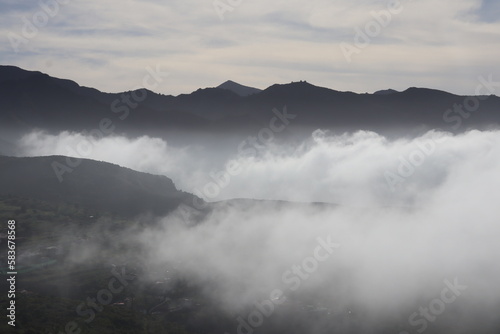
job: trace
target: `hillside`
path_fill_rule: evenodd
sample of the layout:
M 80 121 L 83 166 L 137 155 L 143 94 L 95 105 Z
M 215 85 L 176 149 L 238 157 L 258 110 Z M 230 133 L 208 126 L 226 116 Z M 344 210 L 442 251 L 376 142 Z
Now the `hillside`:
M 0 195 L 10 195 L 43 200 L 54 203 L 65 202 L 87 208 L 91 212 L 109 212 L 121 216 L 129 217 L 145 213 L 160 215 L 168 213 L 183 203 L 192 203 L 194 195 L 177 190 L 172 181 L 168 177 L 142 173 L 108 163 L 82 159 L 79 165 L 73 168 L 68 166 L 68 161 L 75 162 L 75 158 L 69 161 L 67 157 L 58 156 L 25 158 L 19 158 L 0 156 Z

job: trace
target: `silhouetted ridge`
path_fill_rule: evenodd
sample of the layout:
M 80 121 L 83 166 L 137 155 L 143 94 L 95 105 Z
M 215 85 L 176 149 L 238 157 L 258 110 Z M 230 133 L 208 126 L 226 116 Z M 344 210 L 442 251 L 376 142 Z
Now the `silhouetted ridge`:
M 252 87 L 245 86 L 230 80 L 229 80 L 218 86 L 217 87 L 217 88 L 231 91 L 242 97 L 249 96 L 261 92 L 261 90 L 256 88 Z
M 113 164 L 84 159 L 75 167 L 69 167 L 68 160 L 74 163 L 77 159 L 59 156 L 20 158 L 0 156 L 0 195 L 12 195 L 38 199 L 57 203 L 62 201 L 76 204 L 97 212 L 109 212 L 124 216 L 134 216 L 142 213 L 165 214 L 175 209 L 182 203 L 192 206 L 195 196 L 178 190 L 170 178 L 163 176 L 155 175 L 139 172 Z
M 446 122 L 442 116 L 447 110 L 463 104 L 467 97 L 432 89 L 412 87 L 402 92 L 391 90 L 379 91 L 373 94 L 359 94 L 351 92 L 344 92 L 316 86 L 304 81 L 273 85 L 262 91 L 255 92 L 251 87 L 243 86 L 233 81 L 228 81 L 216 88 L 201 88 L 191 93 L 177 96 L 163 95 L 147 90 L 145 99 L 141 101 L 131 101 L 132 107 L 123 99 L 131 99 L 131 92 L 112 94 L 81 86 L 70 80 L 53 78 L 43 73 L 26 71 L 12 66 L 0 66 L 0 124 L 13 129 L 21 128 L 27 130 L 38 128 L 51 131 L 73 130 L 80 131 L 95 128 L 103 118 L 112 119 L 120 125 L 119 132 L 131 134 L 165 133 L 169 131 L 190 130 L 220 133 L 220 131 L 251 132 L 260 131 L 274 116 L 272 110 L 287 107 L 290 113 L 298 116 L 293 119 L 293 127 L 319 128 L 343 131 L 370 130 L 380 132 L 396 129 L 404 131 L 415 129 L 443 128 L 452 131 L 464 131 L 470 128 L 484 128 L 500 124 L 500 98 L 492 95 L 481 101 L 478 113 L 467 119 L 467 127 L 453 128 L 453 122 Z M 121 120 L 125 113 L 126 119 Z

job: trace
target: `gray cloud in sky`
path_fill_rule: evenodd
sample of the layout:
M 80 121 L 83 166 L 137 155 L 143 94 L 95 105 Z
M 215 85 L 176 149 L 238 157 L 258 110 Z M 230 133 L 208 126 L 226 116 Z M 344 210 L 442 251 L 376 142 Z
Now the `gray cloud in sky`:
M 148 1 L 102 2 L 73 0 L 59 9 L 27 44 L 21 46 L 19 52 L 14 52 L 8 40 L 9 33 L 22 34 L 24 16 L 29 19 L 42 9 L 38 2 L 5 2 L 1 4 L 0 34 L 6 41 L 0 45 L 0 55 L 5 63 L 47 72 L 51 75 L 73 79 L 83 85 L 96 87 L 105 91 L 121 91 L 130 89 L 140 83 L 146 66 L 160 64 L 171 73 L 171 78 L 157 89 L 161 93 L 174 94 L 190 92 L 200 87 L 214 86 L 230 78 L 248 85 L 264 88 L 276 82 L 286 82 L 302 79 L 339 90 L 372 91 L 388 87 L 404 89 L 410 86 L 423 86 L 442 89 L 458 93 L 473 93 L 471 84 L 478 75 L 494 72 L 498 58 L 500 26 L 493 13 L 498 12 L 498 5 L 492 1 L 466 0 L 447 0 L 438 2 L 427 0 L 403 2 L 403 12 L 393 16 L 391 21 L 350 64 L 346 62 L 339 46 L 342 42 L 353 43 L 356 27 L 362 28 L 374 18 L 369 13 L 386 9 L 388 1 L 274 1 L 244 1 L 233 10 L 224 13 L 224 21 L 220 20 L 212 1 Z

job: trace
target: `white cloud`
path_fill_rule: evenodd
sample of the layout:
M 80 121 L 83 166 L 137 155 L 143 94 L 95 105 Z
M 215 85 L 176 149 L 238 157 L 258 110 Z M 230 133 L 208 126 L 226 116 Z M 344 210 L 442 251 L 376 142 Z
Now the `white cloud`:
M 427 305 L 445 288 L 445 278 L 453 282 L 455 278 L 468 288 L 455 304 L 448 306 L 442 320 L 428 326 L 451 328 L 459 327 L 479 330 L 482 326 L 474 323 L 478 311 L 485 321 L 482 325 L 489 326 L 497 311 L 494 305 L 500 301 L 500 290 L 496 287 L 500 274 L 497 264 L 500 259 L 497 238 L 500 229 L 497 204 L 499 177 L 494 175 L 492 165 L 489 173 L 483 173 L 481 166 L 484 162 L 471 169 L 452 176 L 434 191 L 421 190 L 426 199 L 410 208 L 378 207 L 360 209 L 351 207 L 325 208 L 292 205 L 283 207 L 275 204 L 223 205 L 198 225 L 186 225 L 182 215 L 173 215 L 163 219 L 164 229 L 147 231 L 140 237 L 150 248 L 149 260 L 154 268 L 173 268 L 183 276 L 206 287 L 209 294 L 224 309 L 246 318 L 253 304 L 267 299 L 273 289 L 281 289 L 292 302 L 326 306 L 330 312 L 345 318 L 349 310 L 353 310 L 358 325 L 379 326 L 384 323 L 398 323 L 402 329 L 417 330 L 408 323 L 408 317 L 420 307 Z M 296 291 L 291 291 L 291 280 L 282 278 L 284 273 L 312 256 L 319 238 L 328 239 L 340 245 L 325 262 L 319 262 L 317 269 L 309 273 L 302 269 L 302 278 Z M 342 322 L 337 320 L 337 326 L 342 326 Z
M 144 171 L 164 173 L 185 189 L 200 188 L 210 180 L 209 171 L 232 160 L 239 162 L 242 172 L 232 177 L 220 197 L 248 197 L 310 201 L 339 202 L 341 206 L 287 205 L 272 203 L 246 203 L 219 204 L 216 210 L 197 225 L 187 224 L 185 211 L 179 211 L 163 219 L 160 228 L 152 228 L 128 238 L 139 238 L 150 251 L 144 261 L 158 273 L 166 268 L 203 285 L 208 293 L 223 308 L 246 318 L 253 303 L 263 301 L 275 289 L 282 289 L 295 302 L 310 303 L 312 299 L 343 319 L 351 309 L 357 322 L 373 329 L 383 325 L 385 321 L 398 323 L 402 329 L 417 330 L 407 322 L 410 315 L 440 296 L 447 279 L 468 287 L 454 304 L 446 304 L 446 310 L 432 326 L 452 332 L 455 326 L 472 331 L 487 325 L 497 316 L 500 293 L 497 282 L 500 278 L 498 236 L 500 232 L 498 201 L 500 194 L 500 131 L 471 131 L 457 136 L 433 131 L 417 138 L 388 139 L 371 132 L 337 135 L 317 130 L 310 138 L 296 145 L 269 144 L 257 154 L 224 153 L 223 158 L 200 154 L 204 148 L 191 146 L 182 148 L 171 147 L 164 140 L 148 137 L 134 138 L 111 137 L 97 141 L 88 157 L 109 161 Z M 77 147 L 84 139 L 83 135 L 65 132 L 57 135 L 36 132 L 25 136 L 19 144 L 20 155 L 68 154 L 67 147 Z M 341 245 L 305 279 L 300 280 L 298 291 L 290 292 L 290 280 L 283 280 L 283 274 L 312 255 L 320 237 Z M 397 174 L 402 160 L 413 161 L 414 170 L 391 192 L 383 175 L 388 171 Z
M 472 169 L 483 175 L 493 174 L 500 161 L 500 131 L 487 132 L 473 131 L 454 136 L 449 134 L 432 131 L 415 139 L 390 140 L 375 133 L 362 131 L 352 134 L 332 134 L 318 130 L 302 143 L 293 145 L 270 143 L 264 146 L 256 146 L 247 140 L 235 142 L 234 147 L 220 151 L 218 142 L 198 146 L 174 147 L 162 139 L 145 136 L 133 139 L 117 136 L 109 137 L 98 140 L 75 133 L 63 132 L 58 135 L 36 132 L 27 135 L 20 141 L 18 149 L 20 155 L 42 155 L 61 154 L 107 161 L 141 171 L 163 174 L 173 179 L 177 186 L 186 191 L 198 194 L 209 201 L 232 198 L 278 199 L 296 201 L 319 201 L 358 206 L 404 206 L 424 202 L 428 194 L 439 190 L 442 185 L 458 179 L 460 174 Z

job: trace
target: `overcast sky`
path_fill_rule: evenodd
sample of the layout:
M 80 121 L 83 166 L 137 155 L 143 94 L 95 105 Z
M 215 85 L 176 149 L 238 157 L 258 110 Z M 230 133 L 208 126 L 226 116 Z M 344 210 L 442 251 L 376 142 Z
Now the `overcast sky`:
M 385 27 L 376 22 L 371 12 L 387 10 L 390 1 L 353 0 L 219 0 L 219 14 L 212 0 L 120 0 L 58 0 L 62 4 L 49 15 L 45 14 L 39 1 L 23 0 L 1 0 L 0 5 L 0 33 L 4 41 L 0 45 L 1 63 L 44 72 L 54 76 L 72 79 L 83 85 L 111 92 L 129 90 L 141 86 L 147 67 L 159 67 L 170 74 L 155 91 L 166 94 L 190 93 L 200 87 L 213 87 L 230 78 L 245 85 L 266 88 L 272 84 L 303 80 L 333 89 L 366 92 L 389 88 L 403 90 L 412 86 L 436 88 L 462 94 L 473 93 L 479 76 L 492 74 L 497 78 L 500 49 L 500 2 L 496 0 L 403 0 L 399 12 L 393 12 Z M 368 27 L 372 27 L 370 41 L 347 61 L 340 47 L 341 43 L 353 45 L 357 27 L 363 31 Z M 29 31 L 27 22 L 38 25 L 37 32 Z M 46 5 L 56 0 L 41 0 Z

